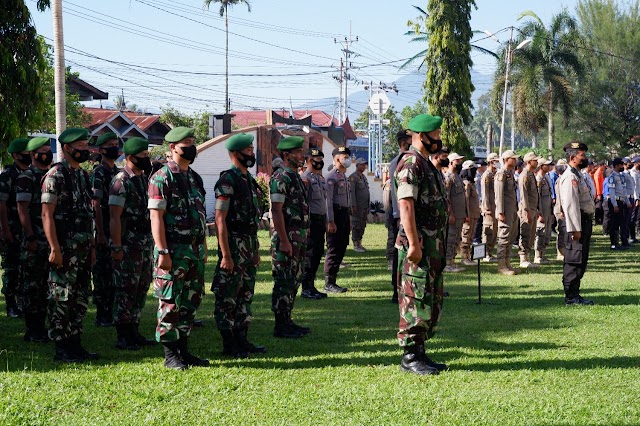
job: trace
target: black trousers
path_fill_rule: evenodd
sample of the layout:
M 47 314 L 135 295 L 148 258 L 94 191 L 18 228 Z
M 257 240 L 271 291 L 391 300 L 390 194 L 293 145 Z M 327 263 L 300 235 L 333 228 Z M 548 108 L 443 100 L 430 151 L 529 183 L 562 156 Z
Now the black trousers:
M 596 201 L 595 206 L 595 221 L 596 225 L 600 225 L 603 224 L 604 216 L 604 204 L 601 198 L 600 198 Z
M 614 207 L 611 200 L 607 200 L 608 219 L 608 228 L 610 239 L 611 245 L 620 245 L 620 237 L 626 206 L 624 202 L 620 201 L 615 201 L 618 208 L 617 214 L 614 210 Z M 625 242 L 623 239 L 623 245 Z
M 394 250 L 392 258 L 391 282 L 393 294 L 397 299 L 399 277 L 400 273 L 398 272 L 399 264 L 398 249 L 394 246 Z M 396 238 L 399 231 L 399 219 L 394 219 L 392 223 L 393 231 Z
M 310 214 L 310 226 L 306 249 L 305 266 L 302 278 L 302 289 L 311 289 L 314 285 L 316 274 L 322 257 L 324 253 L 326 226 L 326 215 Z
M 581 236 L 578 241 L 574 241 L 571 234 L 567 232 L 566 236 L 564 254 L 563 279 L 563 285 L 566 298 L 573 298 L 579 295 L 581 280 L 586 270 L 588 261 L 592 231 L 592 219 L 591 215 L 581 214 Z
M 350 218 L 348 208 L 344 207 L 340 207 L 334 204 L 333 208 L 334 212 L 334 222 L 337 229 L 335 233 L 327 233 L 327 247 L 325 259 L 324 271 L 326 276 L 337 276 L 340 264 L 342 263 L 349 242 L 350 226 Z
M 606 236 L 610 234 L 610 216 L 609 207 L 611 203 L 607 200 L 603 199 L 602 203 L 603 211 L 603 219 L 602 224 L 603 228 L 603 232 Z
M 634 207 L 628 208 L 625 203 L 624 209 L 622 220 L 621 229 L 621 240 L 623 246 L 628 246 L 629 244 L 630 230 L 631 216 L 633 208 Z M 632 202 L 632 207 L 635 202 Z
M 630 237 L 633 241 L 637 239 L 637 230 L 640 230 L 640 206 L 635 206 L 635 203 L 632 208 L 631 220 L 630 229 Z

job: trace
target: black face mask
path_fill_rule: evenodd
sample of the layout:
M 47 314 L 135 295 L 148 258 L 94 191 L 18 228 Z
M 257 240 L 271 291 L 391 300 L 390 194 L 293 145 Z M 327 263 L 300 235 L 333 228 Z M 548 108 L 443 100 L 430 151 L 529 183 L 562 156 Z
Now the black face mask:
M 101 148 L 102 154 L 105 157 L 112 160 L 116 160 L 120 155 L 120 148 L 117 146 L 113 146 L 111 147 Z
M 37 162 L 45 166 L 49 166 L 52 163 L 53 159 L 53 153 L 52 151 L 48 151 L 44 153 L 35 153 L 35 158 Z
M 322 170 L 324 166 L 324 161 L 317 161 L 311 160 L 311 163 L 314 170 Z
M 455 169 L 456 173 L 460 173 L 462 169 L 462 164 L 457 164 L 456 166 L 455 164 Z
M 579 169 L 583 169 L 587 167 L 588 165 L 588 159 L 583 159 L 578 166 Z
M 438 164 L 443 168 L 445 168 L 449 166 L 450 162 L 448 158 L 444 158 L 446 159 L 440 159 L 438 160 Z
M 438 139 L 434 139 L 429 136 L 429 135 L 425 133 L 425 135 L 430 142 L 429 146 L 423 142 L 422 143 L 425 148 L 430 154 L 434 154 L 438 152 L 442 149 L 442 140 Z
M 78 162 L 79 163 L 83 163 L 89 160 L 90 156 L 90 151 L 87 149 L 81 150 L 73 148 L 71 148 L 72 150 L 70 154 L 74 161 Z
M 179 148 L 183 151 L 180 155 L 183 159 L 188 160 L 191 165 L 195 159 L 197 155 L 197 149 L 195 145 L 192 145 L 187 147 L 183 146 Z
M 256 156 L 254 155 L 246 155 L 240 152 L 236 153 L 240 156 L 236 158 L 238 159 L 238 161 L 246 168 L 250 168 L 254 166 L 256 162 Z
M 152 170 L 151 158 L 147 157 L 138 157 L 134 155 L 132 155 L 132 161 L 136 168 L 143 171 L 147 176 L 149 176 Z
M 30 165 L 31 163 L 31 158 L 30 153 L 23 154 L 19 153 L 16 161 L 18 161 L 25 165 Z
M 474 180 L 475 178 L 477 173 L 477 169 L 469 169 L 469 174 L 470 180 Z

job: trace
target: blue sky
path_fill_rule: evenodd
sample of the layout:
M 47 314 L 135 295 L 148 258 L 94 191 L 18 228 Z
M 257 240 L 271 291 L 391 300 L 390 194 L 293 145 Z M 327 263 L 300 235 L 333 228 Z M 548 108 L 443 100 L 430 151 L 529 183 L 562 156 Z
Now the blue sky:
M 340 60 L 341 45 L 334 43 L 334 38 L 342 39 L 350 33 L 360 39 L 350 49 L 358 55 L 352 58 L 354 68 L 350 74 L 355 81 L 377 81 L 392 82 L 408 72 L 397 70 L 398 64 L 425 47 L 408 42 L 406 22 L 418 15 L 412 4 L 426 6 L 426 1 L 399 1 L 392 3 L 377 1 L 352 0 L 312 2 L 305 0 L 251 0 L 251 14 L 243 4 L 230 9 L 230 94 L 232 109 L 265 108 L 281 108 L 303 103 L 313 100 L 338 96 L 339 87 L 333 77 Z M 114 0 L 97 2 L 85 0 L 63 0 L 66 54 L 67 64 L 80 73 L 82 78 L 114 97 L 123 91 L 127 101 L 152 111 L 168 104 L 186 111 L 203 110 L 219 112 L 224 106 L 224 23 L 218 14 L 219 6 L 213 4 L 210 12 L 203 10 L 201 0 Z M 572 13 L 578 0 L 506 1 L 477 0 L 478 9 L 472 13 L 472 29 L 495 32 L 519 23 L 516 18 L 524 10 L 531 9 L 545 21 L 566 6 Z M 26 0 L 39 33 L 46 37 L 52 38 L 51 11 L 37 12 L 34 0 Z M 495 59 L 474 53 L 474 69 L 483 74 L 491 74 L 495 67 Z M 418 86 L 407 90 L 399 96 L 416 97 L 422 89 Z M 495 50 L 497 42 L 489 39 L 477 42 L 484 47 Z M 355 83 L 349 86 L 349 92 L 362 90 L 362 86 Z M 480 83 L 476 90 L 485 92 L 489 83 Z M 502 41 L 508 39 L 508 31 L 497 34 Z

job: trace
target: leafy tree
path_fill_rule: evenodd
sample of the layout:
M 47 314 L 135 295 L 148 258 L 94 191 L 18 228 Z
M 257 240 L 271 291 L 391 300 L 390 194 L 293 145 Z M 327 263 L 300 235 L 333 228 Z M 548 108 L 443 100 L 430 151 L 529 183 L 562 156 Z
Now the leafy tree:
M 209 126 L 209 113 L 202 111 L 196 112 L 191 115 L 183 113 L 174 108 L 169 105 L 160 109 L 163 111 L 160 117 L 160 121 L 167 124 L 172 127 L 177 127 L 182 126 L 195 128 L 194 140 L 196 144 L 200 144 L 208 140 Z
M 487 139 L 490 134 L 492 143 L 499 139 L 500 123 L 490 106 L 490 93 L 484 93 L 478 100 L 478 105 L 476 109 L 471 123 L 464 128 L 467 135 L 471 146 L 487 146 L 489 151 L 492 147 L 488 147 Z
M 405 106 L 401 112 L 402 128 L 408 128 L 408 122 L 417 115 L 421 114 L 428 113 L 428 108 L 426 102 L 423 100 L 419 100 L 412 106 Z
M 462 128 L 471 122 L 471 97 L 474 87 L 471 81 L 470 69 L 473 64 L 470 56 L 471 46 L 470 41 L 473 34 L 469 22 L 471 15 L 471 8 L 475 6 L 475 0 L 429 0 L 427 10 L 429 14 L 425 24 L 428 35 L 428 47 L 425 61 L 427 68 L 425 86 L 426 100 L 431 114 L 443 116 L 442 135 L 443 142 L 454 150 L 466 155 L 470 154 L 469 142 Z

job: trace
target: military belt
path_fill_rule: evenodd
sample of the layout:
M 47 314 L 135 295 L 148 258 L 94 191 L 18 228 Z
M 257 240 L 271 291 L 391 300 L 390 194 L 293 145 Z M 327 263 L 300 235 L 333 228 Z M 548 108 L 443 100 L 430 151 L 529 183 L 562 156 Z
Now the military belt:
M 232 233 L 242 235 L 252 235 L 256 234 L 257 230 L 257 228 L 255 225 L 251 225 L 247 224 L 247 225 L 241 227 L 236 225 L 237 226 L 229 227 L 228 229 L 230 233 Z
M 326 215 L 324 214 L 318 214 L 310 213 L 310 216 L 311 220 L 320 221 L 326 221 Z
M 344 207 L 337 204 L 333 204 L 333 210 L 336 211 L 344 211 L 348 210 L 348 207 Z
M 168 236 L 168 242 L 175 244 L 181 244 L 196 245 L 204 243 L 204 236 L 202 235 L 195 236 L 185 235 L 174 235 L 172 236 Z

